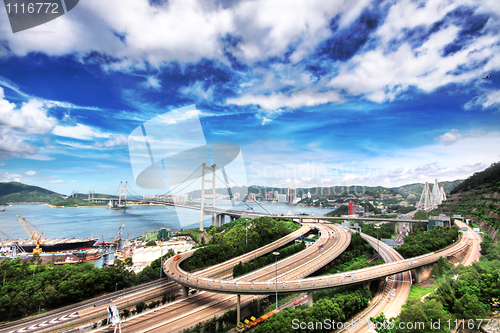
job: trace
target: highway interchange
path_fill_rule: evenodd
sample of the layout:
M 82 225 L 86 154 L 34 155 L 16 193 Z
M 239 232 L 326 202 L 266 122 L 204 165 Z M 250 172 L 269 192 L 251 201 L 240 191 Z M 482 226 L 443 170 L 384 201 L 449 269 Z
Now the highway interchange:
M 350 243 L 350 232 L 336 224 L 326 223 L 303 223 L 302 228 L 292 234 L 264 247 L 242 256 L 198 272 L 194 275 L 182 271 L 178 266 L 179 261 L 170 260 L 165 263 L 164 270 L 173 280 L 198 290 L 218 291 L 216 293 L 201 291 L 187 298 L 170 303 L 124 321 L 122 325 L 122 332 L 174 332 L 179 331 L 222 314 L 227 310 L 234 309 L 239 297 L 242 306 L 256 298 L 256 294 L 273 294 L 276 287 L 275 280 L 276 270 L 274 264 L 236 279 L 223 279 L 231 274 L 233 266 L 241 261 L 245 262 L 270 252 L 288 243 L 316 226 L 321 230 L 321 237 L 314 245 L 299 253 L 284 260 L 278 261 L 278 292 L 285 293 L 331 288 L 336 285 L 354 284 L 384 276 L 393 275 L 388 279 L 386 290 L 373 305 L 363 312 L 359 318 L 367 319 L 383 311 L 387 317 L 397 316 L 406 300 L 411 286 L 411 276 L 408 270 L 434 262 L 441 256 L 448 256 L 461 251 L 471 245 L 463 264 L 469 264 L 478 259 L 480 236 L 471 231 L 450 247 L 412 260 L 405 260 L 391 248 L 380 242 L 380 252 L 387 264 L 345 274 L 338 274 L 313 278 L 305 278 L 313 272 L 327 264 L 344 251 Z M 76 308 L 69 308 L 64 312 L 51 312 L 34 320 L 22 321 L 15 326 L 1 327 L 0 332 L 50 331 L 49 327 L 40 324 L 53 322 L 60 325 L 60 318 L 68 318 L 68 322 L 75 319 L 70 316 L 85 317 L 90 312 L 95 311 L 105 313 L 106 304 L 89 307 L 93 300 L 81 304 Z M 376 250 L 379 245 L 376 239 L 362 235 Z M 120 302 L 131 303 L 124 293 L 121 300 L 113 301 L 120 307 Z M 367 327 L 358 329 L 346 330 L 346 332 L 370 332 Z M 167 282 L 161 288 L 172 287 L 179 288 L 175 282 Z M 397 290 L 394 297 L 389 296 L 393 289 Z M 323 249 L 319 250 L 317 244 L 323 243 Z M 104 328 L 101 332 L 111 332 L 112 330 Z M 456 221 L 461 228 L 466 224 Z M 192 253 L 185 253 L 182 258 L 188 257 Z

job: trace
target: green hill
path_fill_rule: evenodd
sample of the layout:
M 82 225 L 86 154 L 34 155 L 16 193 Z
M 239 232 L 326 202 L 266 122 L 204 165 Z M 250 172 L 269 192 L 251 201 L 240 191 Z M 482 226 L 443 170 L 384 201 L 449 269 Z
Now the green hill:
M 86 206 L 107 206 L 107 204 L 105 203 L 98 203 L 85 201 L 81 199 L 77 198 L 70 198 L 64 199 L 58 198 L 61 200 L 57 200 L 49 203 L 53 206 L 73 207 Z
M 447 200 L 440 205 L 439 209 L 445 213 L 450 213 L 461 214 L 469 219 L 487 232 L 496 241 L 498 241 L 498 233 L 500 229 L 500 164 L 498 161 L 483 171 L 476 173 L 461 183 L 453 190 Z
M 410 184 L 397 187 L 391 189 L 393 190 L 400 193 L 404 195 L 413 194 L 417 196 L 419 198 L 422 192 L 425 185 L 426 184 L 420 183 L 416 183 L 414 184 Z M 462 180 L 456 180 L 454 181 L 447 181 L 439 182 L 440 186 L 444 187 L 445 193 L 448 195 L 455 188 L 464 181 Z
M 7 183 L 0 183 L 0 204 L 4 205 L 9 202 L 49 202 L 61 199 L 61 195 L 57 193 L 37 186 L 33 186 L 27 185 L 17 182 L 9 182 Z

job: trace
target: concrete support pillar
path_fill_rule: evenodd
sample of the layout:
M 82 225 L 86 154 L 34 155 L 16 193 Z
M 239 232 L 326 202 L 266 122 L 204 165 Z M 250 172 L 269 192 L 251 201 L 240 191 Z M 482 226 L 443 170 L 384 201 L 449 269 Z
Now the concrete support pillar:
M 363 285 L 364 288 L 369 288 L 370 284 L 370 282 L 364 282 Z
M 225 216 L 226 215 L 222 214 L 220 216 L 220 222 L 219 226 L 223 226 L 221 225 L 225 224 Z
M 423 267 L 419 267 L 414 270 L 415 272 L 414 276 L 415 282 L 416 283 L 420 283 L 421 281 L 421 277 L 423 269 Z
M 314 303 L 313 298 L 313 292 L 311 291 L 309 292 L 308 293 L 308 305 L 309 307 L 313 306 Z
M 399 233 L 399 222 L 395 222 L 395 232 L 397 236 Z
M 187 298 L 189 294 L 189 287 L 185 286 L 182 286 L 182 290 L 183 298 Z
M 220 322 L 221 321 L 217 320 L 215 322 L 215 330 L 218 331 L 220 326 Z
M 237 295 L 237 322 L 238 324 L 241 320 L 241 307 L 240 300 L 241 296 L 239 295 Z
M 234 221 L 235 219 L 236 221 L 236 217 L 231 216 L 230 218 L 230 222 Z
M 201 329 L 200 333 L 205 333 L 206 330 L 204 325 Z

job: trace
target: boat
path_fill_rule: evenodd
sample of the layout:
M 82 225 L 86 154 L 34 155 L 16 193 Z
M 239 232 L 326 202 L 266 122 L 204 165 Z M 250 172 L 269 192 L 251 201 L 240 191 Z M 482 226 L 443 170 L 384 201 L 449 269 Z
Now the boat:
M 40 239 L 39 246 L 43 252 L 65 252 L 77 250 L 91 249 L 94 244 L 97 240 L 96 238 L 89 238 L 77 239 L 74 237 L 70 239 L 63 238 L 59 239 L 50 239 L 44 238 Z M 12 246 L 14 242 L 17 242 L 27 253 L 31 253 L 37 246 L 37 241 L 29 239 L 23 239 L 21 240 L 11 240 L 3 241 L 4 245 L 9 247 Z
M 34 249 L 36 253 L 47 252 L 63 252 L 86 249 L 91 249 L 98 239 L 96 238 L 77 238 L 73 237 L 69 239 L 65 238 L 54 238 L 52 239 L 42 238 L 43 232 L 39 235 L 36 228 L 33 232 L 28 224 L 28 223 L 24 218 L 17 215 L 18 219 L 30 238 L 25 239 L 5 240 L 3 242 L 4 246 L 11 247 L 16 244 L 24 249 L 28 253 L 32 253 Z
M 5 209 L 1 210 L 0 211 L 1 212 L 5 212 Z

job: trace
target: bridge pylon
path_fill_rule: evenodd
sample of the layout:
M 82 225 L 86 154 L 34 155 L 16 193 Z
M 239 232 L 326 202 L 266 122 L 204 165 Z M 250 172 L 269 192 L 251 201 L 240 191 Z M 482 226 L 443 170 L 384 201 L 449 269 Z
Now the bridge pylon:
M 215 208 L 215 176 L 216 166 L 214 163 L 211 167 L 207 167 L 205 163 L 203 163 L 202 166 L 202 175 L 201 200 L 200 225 L 199 230 L 202 231 L 204 230 L 203 221 L 204 223 L 204 208 L 205 204 L 204 200 L 207 196 L 207 198 L 212 198 L 212 208 Z M 205 183 L 212 183 L 212 193 L 210 194 L 205 194 Z M 213 174 L 212 180 L 206 179 L 205 180 L 206 171 L 212 171 L 212 176 Z
M 119 195 L 118 205 L 121 206 L 122 196 L 124 197 L 124 204 L 126 207 L 127 193 L 127 187 L 128 183 L 127 180 L 124 184 L 121 180 L 120 184 Z

